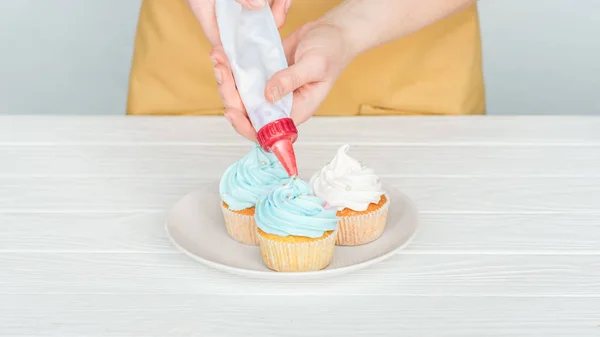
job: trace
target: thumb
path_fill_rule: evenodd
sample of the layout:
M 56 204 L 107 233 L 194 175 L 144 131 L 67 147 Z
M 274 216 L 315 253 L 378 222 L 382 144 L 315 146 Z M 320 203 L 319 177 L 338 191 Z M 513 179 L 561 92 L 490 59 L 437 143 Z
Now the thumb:
M 274 74 L 267 83 L 265 90 L 265 96 L 270 103 L 274 103 L 286 95 L 307 84 L 319 81 L 324 78 L 326 67 L 325 61 L 320 58 L 310 57 L 305 57 L 300 59 L 294 64 L 289 67 Z
M 281 28 L 285 22 L 288 12 L 292 4 L 292 0 L 270 0 L 271 4 L 271 9 L 278 28 Z

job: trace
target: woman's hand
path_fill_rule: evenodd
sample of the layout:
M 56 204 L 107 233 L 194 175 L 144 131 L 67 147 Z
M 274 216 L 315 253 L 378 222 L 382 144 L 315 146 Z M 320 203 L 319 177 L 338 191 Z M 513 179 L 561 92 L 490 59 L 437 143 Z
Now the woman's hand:
M 313 22 L 305 25 L 283 40 L 283 44 L 289 67 L 275 74 L 268 82 L 265 89 L 265 96 L 269 102 L 274 103 L 289 93 L 293 93 L 293 105 L 291 113 L 291 117 L 298 126 L 312 116 L 327 96 L 337 78 L 355 55 L 347 44 L 342 32 L 337 26 L 322 22 Z M 226 105 L 225 115 L 238 133 L 251 140 L 256 140 L 256 132 L 250 122 L 241 102 L 230 68 L 219 64 L 216 68 L 219 72 L 220 80 L 219 91 Z M 213 57 L 220 59 L 225 57 L 218 52 L 212 52 Z
M 355 56 L 380 45 L 417 31 L 436 21 L 448 16 L 475 2 L 471 0 L 347 0 L 326 14 L 316 22 L 305 25 L 283 41 L 289 67 L 273 76 L 266 86 L 265 96 L 271 103 L 291 92 L 295 93 L 291 116 L 298 125 L 312 116 L 329 92 L 338 76 Z M 223 50 L 215 47 L 211 54 L 215 67 L 215 75 L 219 84 L 219 92 L 226 108 L 225 116 L 232 124 L 238 133 L 252 140 L 256 140 L 256 133 L 248 118 L 233 79 L 232 73 Z M 214 0 L 188 0 L 208 36 L 214 46 L 220 45 L 218 38 L 218 30 L 214 30 L 210 36 L 207 27 L 216 27 L 216 20 L 214 14 Z M 282 24 L 291 3 L 290 0 L 273 0 L 272 8 L 278 25 Z M 235 0 L 248 6 L 259 3 L 249 0 Z
M 265 91 L 265 96 L 269 102 L 274 103 L 289 93 L 294 93 L 294 98 L 291 117 L 297 125 L 303 123 L 313 115 L 328 95 L 338 77 L 351 61 L 354 55 L 347 43 L 340 28 L 334 25 L 324 22 L 313 22 L 302 27 L 284 40 L 283 42 L 289 67 L 277 73 L 268 81 Z
M 213 48 L 222 46 L 221 45 L 215 11 L 215 4 L 216 0 L 186 0 L 189 6 L 202 27 L 203 30 L 207 38 L 213 47 Z M 292 0 L 234 0 L 249 9 L 258 9 L 263 7 L 268 3 L 270 6 L 278 27 L 282 27 L 292 2 Z
M 233 111 L 232 114 L 240 113 L 245 115 L 245 109 L 235 86 L 231 69 L 221 42 L 215 11 L 215 4 L 216 0 L 186 0 L 192 11 L 202 27 L 204 33 L 212 46 L 212 50 L 210 54 L 211 60 L 215 67 L 214 71 L 216 79 L 219 85 L 219 93 L 227 111 Z M 271 8 L 278 28 L 282 26 L 285 21 L 292 0 L 235 0 L 239 3 L 249 9 L 258 9 L 268 4 Z M 239 126 L 241 133 L 251 140 L 256 138 L 256 134 L 253 127 L 248 123 Z M 233 121 L 226 112 L 225 115 L 231 123 L 235 125 Z

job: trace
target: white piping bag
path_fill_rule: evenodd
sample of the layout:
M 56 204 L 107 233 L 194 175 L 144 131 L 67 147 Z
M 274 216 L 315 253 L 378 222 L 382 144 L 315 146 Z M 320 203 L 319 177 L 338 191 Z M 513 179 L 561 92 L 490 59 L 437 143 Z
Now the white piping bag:
M 298 174 L 295 156 L 292 144 L 296 141 L 298 134 L 296 127 L 290 116 L 294 96 L 290 93 L 274 104 L 269 103 L 265 97 L 265 88 L 268 80 L 276 73 L 288 67 L 281 40 L 272 12 L 268 5 L 260 9 L 247 9 L 234 0 L 216 0 L 216 15 L 222 43 L 232 69 L 237 88 L 252 124 L 257 131 L 258 142 L 264 150 L 273 152 L 280 161 L 290 176 L 294 176 Z

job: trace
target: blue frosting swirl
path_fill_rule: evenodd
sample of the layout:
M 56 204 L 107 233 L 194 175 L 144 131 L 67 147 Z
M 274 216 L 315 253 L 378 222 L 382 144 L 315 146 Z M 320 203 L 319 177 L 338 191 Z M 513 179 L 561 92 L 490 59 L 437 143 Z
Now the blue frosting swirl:
M 247 155 L 227 169 L 221 179 L 219 188 L 222 200 L 228 205 L 230 210 L 241 210 L 255 206 L 259 200 L 265 196 L 272 188 L 281 184 L 284 180 L 289 179 L 289 176 L 274 154 L 263 151 L 260 146 L 255 145 Z
M 324 200 L 314 195 L 312 189 L 308 183 L 296 178 L 292 178 L 275 188 L 264 198 L 257 204 L 256 209 L 255 217 L 257 225 L 261 230 L 267 233 L 284 237 L 289 235 L 316 238 L 323 236 L 325 232 L 335 230 L 339 219 L 336 215 L 336 209 L 324 209 Z

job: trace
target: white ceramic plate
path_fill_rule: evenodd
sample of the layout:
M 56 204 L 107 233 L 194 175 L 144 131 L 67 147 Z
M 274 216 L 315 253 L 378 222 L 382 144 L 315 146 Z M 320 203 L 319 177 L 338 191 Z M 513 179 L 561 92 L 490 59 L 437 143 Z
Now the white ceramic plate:
M 410 199 L 396 189 L 385 185 L 386 192 L 390 199 L 390 205 L 387 224 L 384 233 L 378 240 L 365 245 L 354 247 L 346 247 L 336 246 L 332 263 L 324 270 L 312 272 L 274 272 L 264 266 L 258 247 L 241 244 L 230 238 L 225 228 L 220 206 L 221 199 L 218 193 L 218 183 L 212 183 L 183 197 L 168 213 L 166 226 L 168 235 L 175 246 L 187 255 L 204 264 L 228 272 L 244 276 L 261 278 L 298 280 L 338 275 L 358 270 L 374 264 L 392 256 L 410 242 L 416 231 L 418 223 L 418 216 L 416 208 Z

